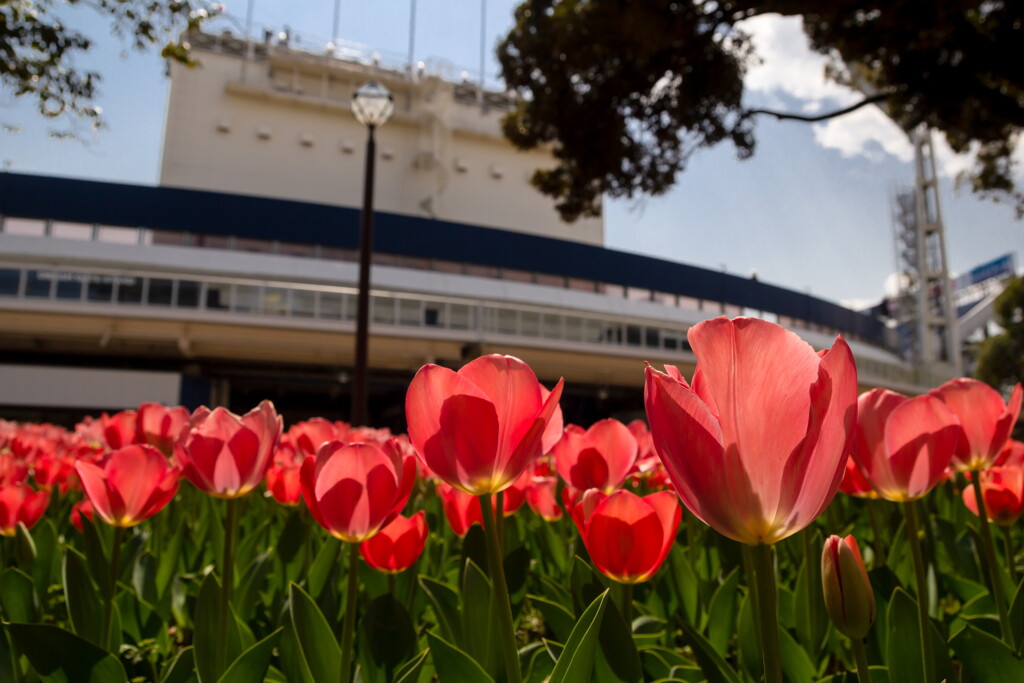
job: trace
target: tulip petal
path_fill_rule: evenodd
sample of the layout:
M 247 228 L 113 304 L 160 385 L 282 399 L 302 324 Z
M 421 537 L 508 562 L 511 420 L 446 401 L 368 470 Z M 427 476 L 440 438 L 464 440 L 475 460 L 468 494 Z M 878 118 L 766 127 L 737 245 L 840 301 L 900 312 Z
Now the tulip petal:
M 755 515 L 763 518 L 775 515 L 782 492 L 784 463 L 806 438 L 812 404 L 806 389 L 818 381 L 820 359 L 810 346 L 798 336 L 782 327 L 756 318 L 728 319 L 724 317 L 703 322 L 691 328 L 688 336 L 690 344 L 699 359 L 703 381 L 718 407 L 724 447 L 729 458 L 735 458 L 738 466 L 744 469 L 757 504 Z
M 543 405 L 540 385 L 532 369 L 524 362 L 514 357 L 492 354 L 475 359 L 461 368 L 458 374 L 472 382 L 484 392 L 494 407 L 499 427 L 497 445 L 499 453 L 510 454 L 533 426 L 535 418 Z
M 922 395 L 909 400 L 893 410 L 885 426 L 885 449 L 890 455 L 889 459 L 894 483 L 900 487 L 898 492 L 880 490 L 882 496 L 890 500 L 912 500 L 922 496 L 933 488 L 949 465 L 962 432 L 956 417 L 941 400 L 930 395 Z

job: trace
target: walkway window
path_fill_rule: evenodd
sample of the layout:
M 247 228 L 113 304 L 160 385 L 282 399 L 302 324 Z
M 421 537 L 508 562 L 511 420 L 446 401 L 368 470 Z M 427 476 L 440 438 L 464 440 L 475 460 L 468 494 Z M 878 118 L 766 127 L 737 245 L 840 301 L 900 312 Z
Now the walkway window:
M 172 304 L 173 285 L 173 281 L 169 279 L 159 278 L 154 278 L 149 280 L 149 285 L 147 297 L 147 304 L 154 305 L 168 306 Z
M 119 277 L 117 299 L 118 303 L 142 304 L 143 299 L 143 285 L 144 279 L 137 277 Z
M 319 317 L 327 319 L 341 319 L 343 311 L 343 302 L 342 295 L 337 293 L 323 293 L 320 295 L 319 308 Z
M 56 298 L 62 300 L 80 300 L 82 296 L 82 284 L 84 277 L 82 273 L 60 273 L 56 283 Z
M 26 281 L 25 296 L 34 297 L 49 298 L 54 275 L 53 271 L 46 271 L 30 270 Z
M 9 296 L 17 296 L 18 293 L 21 271 L 16 269 L 0 269 L 0 295 Z
M 197 308 L 200 300 L 200 283 L 195 281 L 187 280 L 183 280 L 178 282 L 176 306 L 184 308 Z
M 297 289 L 292 292 L 292 304 L 291 311 L 293 316 L 308 317 L 314 317 L 316 308 L 316 292 L 308 290 Z
M 289 290 L 284 288 L 274 287 L 266 287 L 263 292 L 262 303 L 262 312 L 269 315 L 287 315 L 289 310 Z

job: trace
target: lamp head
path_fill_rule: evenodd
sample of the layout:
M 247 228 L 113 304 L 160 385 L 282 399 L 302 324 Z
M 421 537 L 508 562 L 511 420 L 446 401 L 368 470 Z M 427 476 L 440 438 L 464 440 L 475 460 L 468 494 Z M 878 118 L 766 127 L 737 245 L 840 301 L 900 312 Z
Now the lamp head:
M 383 86 L 375 81 L 371 81 L 361 87 L 353 93 L 351 108 L 354 115 L 359 122 L 365 126 L 374 127 L 382 125 L 390 118 L 394 110 L 393 98 L 390 92 Z

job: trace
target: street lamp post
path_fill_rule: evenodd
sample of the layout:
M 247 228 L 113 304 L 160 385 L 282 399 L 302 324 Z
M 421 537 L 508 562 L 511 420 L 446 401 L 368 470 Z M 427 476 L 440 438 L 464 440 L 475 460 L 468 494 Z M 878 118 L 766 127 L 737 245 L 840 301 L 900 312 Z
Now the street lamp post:
M 366 425 L 368 421 L 368 388 L 367 381 L 370 273 L 373 249 L 373 196 L 375 165 L 375 130 L 389 119 L 394 109 L 392 95 L 385 87 L 375 82 L 369 82 L 353 93 L 351 108 L 356 119 L 368 128 L 364 181 L 364 191 L 360 232 L 360 250 L 354 374 L 351 419 L 352 425 Z

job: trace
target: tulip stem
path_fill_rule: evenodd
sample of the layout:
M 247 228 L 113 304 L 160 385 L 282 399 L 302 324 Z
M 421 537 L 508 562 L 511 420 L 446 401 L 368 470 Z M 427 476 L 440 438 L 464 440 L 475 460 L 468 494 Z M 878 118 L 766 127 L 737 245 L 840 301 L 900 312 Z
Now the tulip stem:
M 109 651 L 111 646 L 114 601 L 119 573 L 120 556 L 125 528 L 118 525 L 115 529 L 112 547 L 110 570 L 110 579 L 108 587 L 107 599 L 104 609 L 102 631 L 104 649 Z
M 632 584 L 621 583 L 617 581 L 612 581 L 613 588 L 612 595 L 623 619 L 631 634 L 632 631 L 632 608 L 633 588 Z
M 858 679 L 859 683 L 871 683 L 871 677 L 868 660 L 862 638 L 851 638 L 851 644 L 856 664 Z
M 908 540 L 911 550 L 915 574 L 922 662 L 924 675 L 924 683 L 935 683 L 934 663 L 932 653 L 931 628 L 928 605 L 929 600 L 926 570 L 920 540 L 916 509 L 913 501 L 904 501 L 904 508 L 906 519 L 906 528 Z
M 783 683 L 779 643 L 777 608 L 777 593 L 772 554 L 772 546 L 760 544 L 751 548 L 755 569 L 759 607 L 758 612 L 762 642 L 762 653 L 765 677 L 765 683 Z
M 479 497 L 483 518 L 490 577 L 492 584 L 492 604 L 498 625 L 505 665 L 506 683 L 521 683 L 521 673 L 510 602 L 504 570 L 494 511 L 490 494 L 484 494 Z
M 359 543 L 349 543 L 349 551 L 344 620 L 340 643 L 341 657 L 341 668 L 340 683 L 351 683 L 353 675 L 353 647 L 355 626 L 356 606 L 358 595 L 358 575 Z
M 1016 552 L 1012 537 L 1011 528 L 1008 526 L 1001 526 L 1004 544 L 1004 552 L 1012 585 L 1017 585 L 1018 580 L 1016 570 Z
M 865 501 L 872 530 L 872 549 L 876 558 L 873 566 L 880 566 L 885 563 L 884 559 L 883 540 L 881 529 L 878 521 L 877 506 L 878 501 L 869 499 Z
M 1002 574 L 996 555 L 983 493 L 981 486 L 979 473 L 973 486 L 978 512 L 978 516 L 983 548 L 983 560 L 987 565 L 993 600 L 996 604 L 1000 622 L 1003 641 L 1008 645 L 1013 646 L 1013 636 L 1004 591 Z
M 217 653 L 216 670 L 220 676 L 228 667 L 228 628 L 231 611 L 231 603 L 234 575 L 233 569 L 234 559 L 234 547 L 238 522 L 238 498 L 230 498 L 225 501 L 226 508 L 222 568 L 222 582 L 220 598 L 220 607 L 218 615 L 218 631 L 220 639 L 217 645 Z
M 750 603 L 755 624 L 761 625 L 760 606 L 757 590 L 757 578 L 752 551 L 752 546 L 740 542 L 745 574 L 747 578 L 748 590 L 748 599 Z M 760 628 L 757 628 L 754 635 L 758 651 L 763 650 L 763 646 Z

